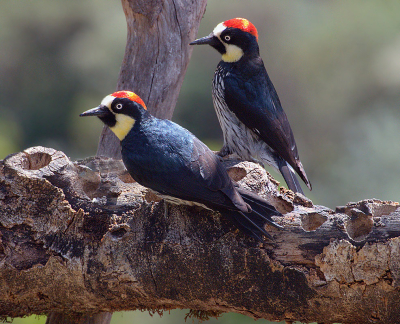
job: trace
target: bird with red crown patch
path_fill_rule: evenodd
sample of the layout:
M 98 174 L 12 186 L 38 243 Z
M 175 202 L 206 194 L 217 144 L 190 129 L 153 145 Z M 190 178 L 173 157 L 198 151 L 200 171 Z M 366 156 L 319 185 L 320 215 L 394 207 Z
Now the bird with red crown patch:
M 210 35 L 193 41 L 191 45 L 207 44 L 213 47 L 222 55 L 222 59 L 218 65 L 214 75 L 212 87 L 213 102 L 224 137 L 224 144 L 218 155 L 223 157 L 233 155 L 242 159 L 248 160 L 270 165 L 280 171 L 290 189 L 295 192 L 304 193 L 295 174 L 296 171 L 311 191 L 311 186 L 299 157 L 297 147 L 292 130 L 275 89 L 269 77 L 259 53 L 258 36 L 257 30 L 251 22 L 243 18 L 234 18 L 218 24 Z
M 258 40 L 258 34 L 257 30 L 253 24 L 249 21 L 247 19 L 241 18 L 235 18 L 226 21 L 222 23 L 225 27 L 236 28 L 237 28 L 243 31 L 251 34 L 256 37 L 257 42 Z
M 187 130 L 171 121 L 156 118 L 147 111 L 143 102 L 135 93 L 128 91 L 119 91 L 105 97 L 99 106 L 84 112 L 79 116 L 98 116 L 117 136 L 121 142 L 123 162 L 132 178 L 140 184 L 148 188 L 170 203 L 175 204 L 196 205 L 217 211 L 236 225 L 240 230 L 259 241 L 263 241 L 262 235 L 272 238 L 263 226 L 267 223 L 277 228 L 281 228 L 271 217 L 282 215 L 265 200 L 253 193 L 241 188 L 233 182 L 217 156 L 203 143 Z

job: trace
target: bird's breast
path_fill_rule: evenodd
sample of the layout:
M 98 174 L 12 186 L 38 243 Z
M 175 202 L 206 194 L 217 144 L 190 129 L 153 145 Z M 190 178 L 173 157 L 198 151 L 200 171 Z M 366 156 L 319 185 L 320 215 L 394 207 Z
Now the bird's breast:
M 232 153 L 236 153 L 244 159 L 250 159 L 252 153 L 252 149 L 254 141 L 254 133 L 240 121 L 237 117 L 229 108 L 225 100 L 225 90 L 224 77 L 227 73 L 220 72 L 215 74 L 213 82 L 213 91 L 212 91 L 214 107 L 223 133 L 224 141 L 224 145 L 228 147 Z
M 229 107 L 226 102 L 225 97 L 227 95 L 224 82 L 229 82 L 233 72 L 231 69 L 225 69 L 221 66 L 219 66 L 215 73 L 213 81 L 212 92 L 214 107 L 223 133 L 224 143 L 224 147 L 227 147 L 230 152 L 237 154 L 242 160 L 257 161 L 261 160 L 264 163 L 274 166 L 276 165 L 272 149 L 265 142 L 260 140 L 259 136 L 242 122 L 238 118 L 234 112 Z M 228 95 L 235 96 L 235 94 L 230 93 Z M 238 101 L 239 99 L 239 94 L 237 94 Z

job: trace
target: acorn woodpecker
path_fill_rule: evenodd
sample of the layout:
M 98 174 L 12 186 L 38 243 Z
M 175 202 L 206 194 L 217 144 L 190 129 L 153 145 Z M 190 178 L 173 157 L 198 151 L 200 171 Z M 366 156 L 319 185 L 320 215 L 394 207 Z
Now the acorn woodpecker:
M 300 161 L 293 133 L 286 115 L 282 107 L 276 91 L 269 77 L 259 54 L 258 37 L 257 30 L 251 22 L 242 18 L 234 18 L 218 24 L 210 35 L 193 41 L 191 45 L 209 44 L 222 54 L 222 59 L 219 63 L 215 72 L 212 87 L 212 92 L 214 107 L 223 132 L 224 142 L 223 148 L 218 154 L 223 157 L 234 153 L 240 158 L 273 166 L 280 171 L 289 187 L 292 191 L 303 193 L 294 171 L 295 170 L 311 191 L 312 188 Z
M 230 178 L 218 157 L 203 143 L 187 130 L 171 121 L 156 118 L 148 112 L 144 103 L 135 93 L 128 91 L 119 91 L 105 97 L 99 106 L 84 112 L 79 116 L 98 116 L 116 135 L 120 139 L 122 148 L 122 159 L 128 171 L 134 180 L 153 191 L 168 202 L 175 204 L 199 205 L 206 208 L 218 211 L 230 220 L 242 231 L 262 242 L 262 235 L 271 238 L 263 227 L 267 223 L 278 228 L 282 227 L 272 220 L 271 215 L 282 215 L 265 200 L 255 194 L 238 187 Z

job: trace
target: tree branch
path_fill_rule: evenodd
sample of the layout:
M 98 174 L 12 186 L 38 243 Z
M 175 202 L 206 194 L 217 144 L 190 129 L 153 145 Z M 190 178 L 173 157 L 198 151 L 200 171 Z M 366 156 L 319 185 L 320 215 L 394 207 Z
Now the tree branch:
M 367 200 L 337 208 L 335 212 L 323 206 L 316 206 L 303 196 L 287 191 L 278 191 L 278 184 L 258 165 L 248 162 L 225 161 L 231 176 L 242 185 L 258 193 L 270 201 L 285 216 L 274 219 L 286 229 L 268 228 L 275 241 L 260 244 L 236 231 L 234 227 L 218 214 L 198 207 L 166 206 L 154 195 L 131 179 L 120 161 L 98 157 L 72 163 L 62 152 L 36 146 L 0 161 L 0 287 L 0 315 L 11 317 L 52 312 L 67 313 L 72 315 L 140 309 L 156 310 L 182 308 L 211 312 L 235 312 L 258 318 L 277 320 L 332 323 L 395 323 L 400 317 L 399 296 L 400 270 L 400 223 L 398 203 Z

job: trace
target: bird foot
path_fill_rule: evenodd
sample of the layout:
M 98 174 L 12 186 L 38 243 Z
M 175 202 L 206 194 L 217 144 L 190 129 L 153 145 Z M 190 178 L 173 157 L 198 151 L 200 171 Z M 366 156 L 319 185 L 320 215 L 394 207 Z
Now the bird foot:
M 224 158 L 229 155 L 231 154 L 231 152 L 228 147 L 224 145 L 221 149 L 221 150 L 216 153 L 219 156 L 223 158 Z

